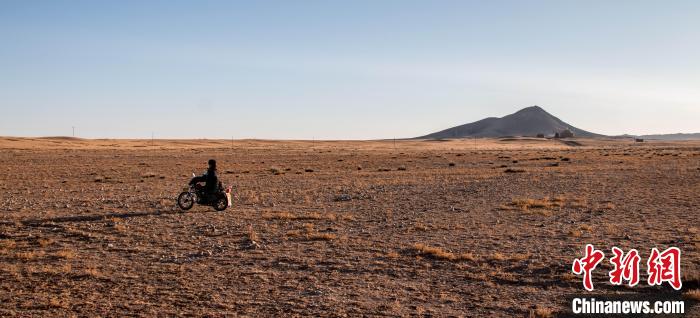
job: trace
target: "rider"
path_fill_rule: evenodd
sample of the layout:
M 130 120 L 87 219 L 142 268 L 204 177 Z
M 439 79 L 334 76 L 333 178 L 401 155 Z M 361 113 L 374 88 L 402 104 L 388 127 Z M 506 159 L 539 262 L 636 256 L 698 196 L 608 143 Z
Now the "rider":
M 204 189 L 206 194 L 210 196 L 216 192 L 218 183 L 218 178 L 216 174 L 216 162 L 213 158 L 208 161 L 208 168 L 206 172 L 201 176 L 194 177 L 190 182 L 190 185 L 195 184 L 199 182 L 205 182 L 205 187 Z

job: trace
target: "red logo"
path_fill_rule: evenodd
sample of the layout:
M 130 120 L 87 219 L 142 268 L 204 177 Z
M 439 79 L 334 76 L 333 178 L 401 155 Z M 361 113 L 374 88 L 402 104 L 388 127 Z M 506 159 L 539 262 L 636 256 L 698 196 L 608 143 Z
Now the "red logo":
M 680 259 L 681 253 L 679 248 L 671 247 L 661 253 L 654 247 L 647 262 L 648 269 L 647 271 L 649 276 L 648 281 L 648 285 L 660 285 L 664 282 L 668 282 L 675 290 L 681 290 L 682 284 L 680 277 Z
M 637 250 L 632 248 L 625 257 L 623 250 L 613 246 L 612 251 L 615 256 L 609 260 L 614 266 L 613 270 L 609 272 L 610 282 L 614 285 L 622 285 L 622 279 L 627 280 L 630 287 L 637 285 L 639 281 L 639 265 L 641 258 Z
M 604 253 L 602 251 L 594 249 L 593 245 L 587 243 L 586 248 L 586 254 L 583 258 L 574 260 L 572 267 L 573 272 L 578 275 L 583 273 L 583 285 L 586 290 L 591 291 L 594 289 L 593 286 L 591 274 L 597 265 L 602 261 L 604 257 Z
M 657 248 L 652 248 L 650 257 L 647 262 L 648 284 L 652 286 L 657 285 L 662 285 L 665 281 L 676 290 L 680 290 L 682 286 L 680 268 L 680 263 L 681 251 L 676 247 L 671 247 L 660 253 Z M 610 283 L 614 285 L 621 285 L 626 281 L 628 286 L 632 287 L 638 284 L 640 280 L 639 269 L 639 265 L 641 258 L 639 253 L 636 249 L 632 249 L 626 254 L 620 249 L 616 247 L 612 247 L 613 256 L 610 261 L 614 268 L 608 274 L 610 278 Z M 594 289 L 592 279 L 592 272 L 605 257 L 604 253 L 600 250 L 596 250 L 592 244 L 586 244 L 584 257 L 575 259 L 572 266 L 573 273 L 579 275 L 583 274 L 583 285 L 586 290 L 591 291 Z

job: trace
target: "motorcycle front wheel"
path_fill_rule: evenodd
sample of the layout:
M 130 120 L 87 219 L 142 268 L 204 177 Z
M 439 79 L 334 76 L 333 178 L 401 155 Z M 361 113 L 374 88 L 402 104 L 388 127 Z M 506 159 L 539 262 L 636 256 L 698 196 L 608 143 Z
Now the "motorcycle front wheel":
M 228 206 L 228 199 L 224 196 L 218 196 L 216 200 L 213 205 L 214 209 L 217 211 L 221 211 L 225 210 Z
M 193 196 L 192 193 L 188 192 L 183 192 L 178 196 L 177 201 L 177 203 L 179 207 L 183 210 L 188 210 L 192 208 L 195 202 L 194 194 Z

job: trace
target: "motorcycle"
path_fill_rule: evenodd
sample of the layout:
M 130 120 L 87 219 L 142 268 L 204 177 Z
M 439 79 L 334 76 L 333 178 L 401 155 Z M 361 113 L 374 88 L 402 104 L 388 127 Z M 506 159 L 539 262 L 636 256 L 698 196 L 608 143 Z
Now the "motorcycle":
M 188 187 L 183 188 L 183 192 L 178 195 L 177 202 L 178 206 L 184 211 L 191 209 L 195 203 L 202 205 L 212 206 L 217 211 L 222 211 L 231 206 L 231 188 L 230 186 L 225 189 L 220 181 L 214 194 L 207 194 L 204 187 L 197 183 L 189 185 Z M 193 178 L 195 175 L 193 172 Z

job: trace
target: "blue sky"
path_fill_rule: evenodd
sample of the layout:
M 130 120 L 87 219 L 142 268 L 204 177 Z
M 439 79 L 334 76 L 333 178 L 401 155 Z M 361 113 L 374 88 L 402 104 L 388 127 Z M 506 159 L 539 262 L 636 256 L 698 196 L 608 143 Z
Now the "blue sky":
M 69 135 L 75 125 L 79 136 L 91 138 L 150 138 L 152 131 L 159 138 L 195 138 L 358 139 L 412 137 L 491 116 L 502 116 L 535 104 L 579 128 L 605 134 L 700 132 L 700 1 L 232 1 L 0 1 L 0 135 L 29 136 Z

